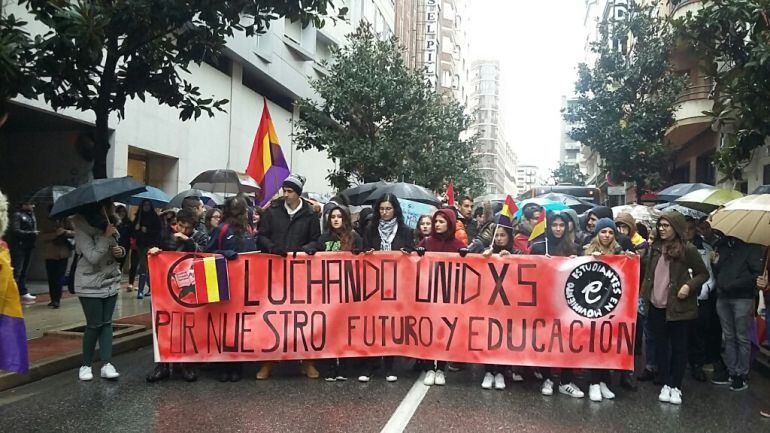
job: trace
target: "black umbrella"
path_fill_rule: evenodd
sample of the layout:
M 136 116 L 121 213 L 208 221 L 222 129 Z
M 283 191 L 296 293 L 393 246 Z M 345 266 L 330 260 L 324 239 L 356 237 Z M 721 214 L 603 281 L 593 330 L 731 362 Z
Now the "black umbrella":
M 115 199 L 139 193 L 146 190 L 145 186 L 135 181 L 132 177 L 127 176 L 125 177 L 115 178 L 97 179 L 85 184 L 62 196 L 55 202 L 50 216 L 59 218 L 77 213 L 82 207 L 99 202 L 106 199 Z
M 383 181 L 376 182 L 370 182 L 346 189 L 339 193 L 347 198 L 351 206 L 359 206 L 365 204 L 366 200 L 372 192 L 381 187 L 388 185 L 390 183 Z
M 705 188 L 713 188 L 712 185 L 701 183 L 679 183 L 681 184 L 676 184 L 659 191 L 656 195 L 656 201 L 673 202 L 678 198 L 693 191 L 699 190 Z
M 402 182 L 389 184 L 379 187 L 370 194 L 364 202 L 370 204 L 375 202 L 386 193 L 390 193 L 400 199 L 410 200 L 427 204 L 437 207 L 441 207 L 441 201 L 432 192 L 421 186 Z
M 257 192 L 261 189 L 259 185 L 251 176 L 228 169 L 216 169 L 202 172 L 193 179 L 190 183 L 192 188 L 206 191 L 224 193 L 253 193 Z
M 751 194 L 751 195 L 762 194 L 770 194 L 770 184 L 766 185 L 761 185 L 756 188 Z
M 28 199 L 31 202 L 40 205 L 51 205 L 56 202 L 58 198 L 74 190 L 74 187 L 61 185 L 52 185 L 43 188 L 31 195 Z
M 224 202 L 224 198 L 219 194 L 198 189 L 189 189 L 179 193 L 170 200 L 164 208 L 183 208 L 182 203 L 185 198 L 192 197 L 198 198 L 207 205 L 212 206 L 222 205 Z
M 596 206 L 596 204 L 587 201 L 568 194 L 550 192 L 543 194 L 537 196 L 537 198 L 543 198 L 554 201 L 560 202 L 573 209 L 577 213 L 581 213 Z

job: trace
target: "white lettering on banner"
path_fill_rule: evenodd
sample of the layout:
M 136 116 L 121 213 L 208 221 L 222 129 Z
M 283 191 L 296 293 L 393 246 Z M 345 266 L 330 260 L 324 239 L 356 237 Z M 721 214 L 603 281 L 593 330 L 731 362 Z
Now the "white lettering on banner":
M 426 0 L 425 31 L 425 41 L 423 57 L 424 64 L 423 69 L 423 76 L 425 80 L 431 88 L 435 88 L 437 83 L 437 73 L 436 62 L 438 50 L 438 42 L 437 38 L 438 28 L 438 0 Z

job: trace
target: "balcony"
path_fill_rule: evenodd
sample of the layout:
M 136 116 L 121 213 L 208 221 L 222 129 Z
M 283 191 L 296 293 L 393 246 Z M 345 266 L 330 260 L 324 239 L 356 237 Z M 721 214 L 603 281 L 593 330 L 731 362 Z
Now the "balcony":
M 675 122 L 666 132 L 665 137 L 673 149 L 678 149 L 710 127 L 712 118 L 702 113 L 709 111 L 713 108 L 713 101 L 710 96 L 712 88 L 712 84 L 710 80 L 704 80 L 700 84 L 688 86 L 679 97 L 677 101 L 678 106 L 674 114 Z
M 682 18 L 686 16 L 689 11 L 695 14 L 702 8 L 702 0 L 670 0 L 670 16 L 674 19 Z

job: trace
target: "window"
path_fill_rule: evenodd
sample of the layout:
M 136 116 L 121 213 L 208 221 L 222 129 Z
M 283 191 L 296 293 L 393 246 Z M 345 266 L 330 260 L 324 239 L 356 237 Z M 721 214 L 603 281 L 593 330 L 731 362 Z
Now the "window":
M 442 80 L 441 82 L 443 87 L 450 87 L 452 84 L 452 76 L 450 71 L 446 70 L 445 69 L 442 73 Z
M 770 164 L 764 166 L 763 171 L 763 184 L 766 185 L 770 184 Z
M 442 52 L 449 54 L 452 54 L 452 51 L 454 46 L 450 38 L 446 36 L 442 36 Z
M 301 21 L 298 20 L 294 22 L 287 18 L 285 18 L 285 24 L 284 35 L 290 39 L 298 44 L 302 43 L 301 42 L 302 26 Z

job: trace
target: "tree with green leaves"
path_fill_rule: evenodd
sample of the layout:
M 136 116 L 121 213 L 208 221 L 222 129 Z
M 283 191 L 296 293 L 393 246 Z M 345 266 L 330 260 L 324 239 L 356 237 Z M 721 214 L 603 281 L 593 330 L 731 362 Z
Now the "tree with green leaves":
M 724 144 L 717 150 L 714 161 L 717 169 L 728 179 L 741 180 L 742 168 L 749 163 L 755 150 L 765 145 L 770 132 L 770 0 L 713 0 L 705 3 L 695 14 L 690 13 L 674 23 L 679 37 L 701 60 L 702 69 L 706 77 L 713 79 L 714 85 L 713 93 L 714 105 L 711 111 L 705 113 L 713 118 L 725 138 Z
M 181 120 L 196 119 L 204 113 L 212 117 L 216 111 L 222 111 L 229 100 L 203 96 L 197 86 L 186 79 L 191 64 L 199 64 L 210 58 L 216 59 L 223 51 L 227 39 L 239 33 L 251 36 L 265 32 L 271 21 L 284 17 L 321 27 L 326 13 L 333 10 L 332 0 L 274 1 L 248 0 L 209 1 L 195 0 L 171 0 L 160 2 L 148 0 L 114 1 L 73 1 L 19 0 L 36 20 L 50 29 L 36 44 L 35 74 L 40 78 L 38 91 L 55 110 L 70 107 L 95 113 L 93 175 L 98 178 L 106 176 L 106 157 L 110 146 L 108 124 L 109 114 L 116 113 L 123 118 L 127 98 L 143 100 L 149 96 L 161 104 L 180 109 Z
M 563 183 L 575 185 L 584 185 L 587 177 L 579 168 L 577 164 L 561 162 L 558 167 L 558 168 L 551 171 L 551 175 L 557 184 L 563 184 Z
M 35 96 L 34 88 L 37 80 L 32 70 L 33 66 L 33 49 L 34 41 L 24 29 L 27 23 L 12 14 L 8 15 L 0 14 L 0 127 L 7 116 L 6 104 L 8 100 L 20 95 L 31 98 Z
M 576 86 L 577 103 L 569 106 L 564 114 L 566 120 L 576 125 L 569 133 L 571 138 L 597 151 L 611 178 L 616 182 L 628 181 L 635 182 L 638 198 L 645 187 L 658 187 L 668 173 L 670 156 L 664 145 L 665 131 L 673 124 L 677 98 L 684 86 L 685 77 L 672 72 L 670 55 L 673 44 L 672 32 L 668 23 L 651 8 L 630 2 L 627 19 L 600 23 L 600 39 L 591 45 L 591 50 L 598 57 L 594 65 L 579 64 Z
M 379 40 L 368 24 L 363 24 L 347 37 L 347 43 L 341 48 L 333 49 L 331 60 L 323 65 L 330 72 L 312 83 L 321 100 L 305 99 L 300 102 L 300 117 L 294 124 L 295 143 L 300 150 L 315 149 L 326 151 L 338 166 L 326 177 L 334 187 L 341 190 L 353 184 L 383 180 L 412 182 L 437 191 L 443 190 L 451 177 L 456 191 L 476 194 L 484 189 L 474 154 L 475 138 L 462 135 L 470 125 L 470 117 L 464 113 L 464 108 L 452 98 L 441 97 L 427 87 L 418 73 L 406 67 L 396 39 Z

